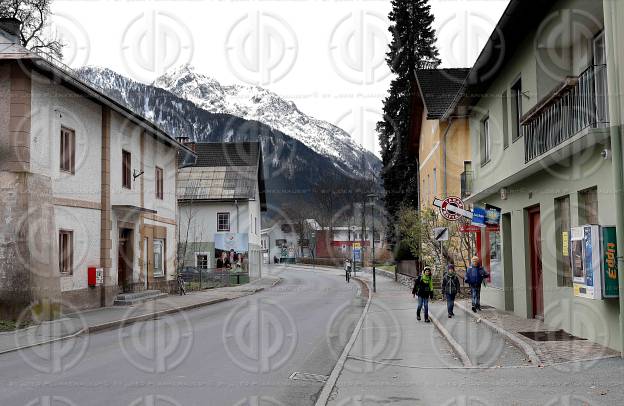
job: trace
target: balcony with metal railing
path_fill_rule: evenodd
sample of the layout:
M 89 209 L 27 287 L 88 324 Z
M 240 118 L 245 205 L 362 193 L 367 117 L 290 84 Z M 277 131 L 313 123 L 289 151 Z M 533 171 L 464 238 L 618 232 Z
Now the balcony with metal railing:
M 544 155 L 588 128 L 605 128 L 609 125 L 607 91 L 607 65 L 592 65 L 578 77 L 569 77 L 524 116 L 521 121 L 524 140 L 524 147 L 525 163 L 528 163 Z

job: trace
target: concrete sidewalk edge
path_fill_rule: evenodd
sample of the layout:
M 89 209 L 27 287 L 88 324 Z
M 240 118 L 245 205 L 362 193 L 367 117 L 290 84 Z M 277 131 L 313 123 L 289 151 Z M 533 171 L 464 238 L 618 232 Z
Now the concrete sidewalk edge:
M 484 318 L 479 316 L 466 307 L 461 303 L 456 303 L 457 306 L 476 320 L 480 320 L 480 322 L 484 324 L 495 332 L 505 337 L 525 354 L 530 362 L 537 367 L 543 363 L 532 347 L 508 331 Z
M 448 330 L 444 327 L 440 321 L 436 318 L 430 314 L 429 317 L 434 325 L 446 340 L 460 359 L 464 367 L 470 368 L 474 367 L 472 363 L 464 349 L 452 336 Z
M 372 291 L 368 283 L 361 279 L 354 277 L 354 279 L 366 286 L 368 290 L 368 299 L 365 307 L 355 327 L 353 332 L 342 353 L 324 385 L 316 401 L 315 406 L 326 406 L 332 392 L 343 369 L 349 353 L 351 350 L 359 334 L 371 303 L 372 299 Z
M 237 298 L 222 298 L 214 299 L 203 302 L 165 310 L 139 316 L 133 318 L 117 320 L 90 327 L 84 328 L 79 331 L 63 337 L 59 337 L 54 339 L 2 351 L 0 351 L 0 355 L 2 355 L 27 349 L 54 343 L 78 337 L 86 334 L 115 329 L 120 327 L 155 318 L 165 315 L 173 313 L 191 310 L 248 296 L 265 290 L 265 287 L 261 287 L 249 291 L 250 293 Z M 282 278 L 277 278 L 269 287 L 273 287 L 282 282 Z

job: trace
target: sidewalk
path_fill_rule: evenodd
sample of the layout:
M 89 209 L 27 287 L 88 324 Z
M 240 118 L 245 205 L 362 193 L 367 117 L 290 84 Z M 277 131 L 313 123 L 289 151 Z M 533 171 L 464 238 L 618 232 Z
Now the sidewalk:
M 621 353 L 588 340 L 556 341 L 535 341 L 519 333 L 524 332 L 551 332 L 559 329 L 546 326 L 544 322 L 536 319 L 524 319 L 514 314 L 498 310 L 490 307 L 486 307 L 476 315 L 470 311 L 470 303 L 467 299 L 458 302 L 458 306 L 476 320 L 483 319 L 491 327 L 502 329 L 514 339 L 529 346 L 534 351 L 542 365 L 549 365 L 568 362 L 591 360 L 602 358 L 619 357 Z
M 614 358 L 588 362 L 578 362 L 540 367 L 530 360 L 509 337 L 493 329 L 486 321 L 456 307 L 454 319 L 448 319 L 444 302 L 431 302 L 430 312 L 469 358 L 473 366 L 467 367 L 434 325 L 416 321 L 416 305 L 409 288 L 389 278 L 377 275 L 377 293 L 372 296 L 368 312 L 364 315 L 362 325 L 343 365 L 338 365 L 332 375 L 338 372 L 337 380 L 328 380 L 330 387 L 324 388 L 322 393 L 330 393 L 329 398 L 319 397 L 316 404 L 333 406 L 390 404 L 395 405 L 526 405 L 591 404 L 624 404 L 624 392 L 621 387 L 622 359 Z M 372 286 L 372 274 L 360 275 Z M 480 314 L 494 314 L 494 310 L 489 309 Z M 526 387 L 535 388 L 527 392 Z
M 95 309 L 66 315 L 61 319 L 16 331 L 0 333 L 0 354 L 69 338 L 79 335 L 110 329 L 159 316 L 160 315 L 188 310 L 242 297 L 253 294 L 276 285 L 281 279 L 274 276 L 267 276 L 245 285 L 212 289 L 199 292 L 193 292 L 184 296 L 170 295 L 164 298 L 150 301 L 132 306 L 115 306 Z

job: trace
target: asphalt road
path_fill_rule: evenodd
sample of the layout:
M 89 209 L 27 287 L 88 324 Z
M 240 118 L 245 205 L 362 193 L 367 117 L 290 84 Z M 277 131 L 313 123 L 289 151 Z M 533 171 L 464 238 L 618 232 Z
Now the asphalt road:
M 313 405 L 322 385 L 315 375 L 329 375 L 364 307 L 365 300 L 357 295 L 359 286 L 355 281 L 347 286 L 339 273 L 279 267 L 269 270 L 273 274 L 279 274 L 284 280 L 275 287 L 248 297 L 128 326 L 123 328 L 0 356 L 0 405 L 31 406 L 111 405 L 152 406 L 201 405 L 238 406 Z M 294 372 L 306 373 L 303 380 L 289 379 Z

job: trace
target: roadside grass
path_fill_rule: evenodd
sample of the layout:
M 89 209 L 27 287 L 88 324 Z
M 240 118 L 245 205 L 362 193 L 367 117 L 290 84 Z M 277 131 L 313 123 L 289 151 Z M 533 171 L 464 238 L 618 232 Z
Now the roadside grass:
M 396 265 L 383 265 L 381 266 L 377 266 L 377 268 L 393 273 L 397 272 L 396 271 Z
M 32 323 L 24 322 L 25 321 L 20 322 L 4 320 L 0 320 L 0 332 L 10 332 L 28 327 Z

